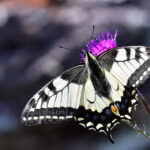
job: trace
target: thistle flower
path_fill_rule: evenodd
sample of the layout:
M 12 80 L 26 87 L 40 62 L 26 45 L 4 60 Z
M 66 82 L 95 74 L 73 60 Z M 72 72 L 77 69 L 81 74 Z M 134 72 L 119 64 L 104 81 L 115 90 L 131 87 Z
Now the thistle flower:
M 117 47 L 116 39 L 117 35 L 117 29 L 115 32 L 115 35 L 113 36 L 110 31 L 105 32 L 107 33 L 102 33 L 96 37 L 97 38 L 91 40 L 91 41 L 86 44 L 86 46 L 88 50 L 89 51 L 95 56 L 97 56 L 104 52 L 113 48 Z M 83 54 L 80 54 L 81 58 L 81 60 L 85 60 L 85 56 L 86 50 L 82 49 Z

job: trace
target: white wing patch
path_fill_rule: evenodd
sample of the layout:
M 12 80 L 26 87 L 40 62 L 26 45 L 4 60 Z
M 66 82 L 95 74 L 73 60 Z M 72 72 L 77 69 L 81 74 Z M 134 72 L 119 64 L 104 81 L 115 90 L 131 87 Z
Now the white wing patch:
M 104 70 L 106 78 L 107 79 L 111 86 L 109 87 L 111 87 L 110 94 L 111 99 L 113 102 L 120 101 L 121 103 L 121 98 L 123 95 L 123 93 L 125 89 L 122 83 L 114 76 L 106 70 Z
M 36 109 L 40 109 L 42 104 L 42 98 L 40 98 L 37 104 Z
M 84 90 L 85 94 L 85 97 L 91 102 L 95 101 L 95 96 L 96 96 L 94 87 L 92 81 L 91 82 L 90 78 L 88 78 L 85 84 L 84 88 L 85 92 Z
M 117 77 L 121 82 L 122 83 L 125 85 L 127 84 L 127 79 L 125 74 L 121 69 L 121 68 L 117 62 L 114 62 L 112 66 L 111 73 Z
M 50 90 L 47 86 L 44 90 L 45 94 L 49 96 L 50 97 L 55 94 L 51 91 Z
M 130 59 L 135 59 L 136 55 L 136 52 L 134 48 L 131 48 Z
M 57 95 L 55 102 L 53 107 L 60 108 L 61 106 L 61 97 L 62 93 L 60 91 Z M 50 100 L 49 99 L 49 101 L 50 101 Z
M 63 99 L 61 105 L 63 107 L 67 107 L 68 105 L 68 87 L 65 87 L 62 93 L 62 97 L 65 97 L 66 98 L 64 102 Z
M 53 82 L 53 86 L 55 87 L 57 91 L 62 90 L 68 83 L 68 82 L 64 80 L 60 77 L 56 78 Z
M 115 59 L 118 61 L 122 61 L 127 60 L 126 50 L 122 48 L 123 49 L 118 49 L 118 53 Z
M 74 83 L 71 83 L 69 86 L 69 102 L 68 100 L 69 104 L 68 105 L 69 107 L 77 109 L 79 107 L 80 99 L 81 92 L 82 88 L 82 85 L 78 85 Z

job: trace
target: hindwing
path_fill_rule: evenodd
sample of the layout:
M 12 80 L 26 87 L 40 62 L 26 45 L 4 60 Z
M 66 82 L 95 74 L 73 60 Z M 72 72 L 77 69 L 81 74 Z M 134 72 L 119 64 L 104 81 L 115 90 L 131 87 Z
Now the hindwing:
M 95 88 L 91 79 L 87 79 L 84 85 L 81 99 L 82 99 L 80 106 L 76 114 L 76 119 L 79 123 L 81 125 L 86 128 L 90 130 L 93 130 L 99 132 L 104 132 L 110 140 L 112 143 L 113 141 L 111 131 L 114 127 L 122 121 L 132 121 L 131 118 L 131 114 L 132 110 L 137 103 L 137 101 L 135 97 L 137 91 L 133 88 L 129 88 L 124 86 L 116 77 L 106 70 L 104 70 L 105 77 L 109 84 L 109 98 L 104 96 L 100 95 L 98 88 L 100 88 L 98 86 Z M 117 115 L 111 111 L 113 106 L 117 106 L 117 107 L 119 114 Z

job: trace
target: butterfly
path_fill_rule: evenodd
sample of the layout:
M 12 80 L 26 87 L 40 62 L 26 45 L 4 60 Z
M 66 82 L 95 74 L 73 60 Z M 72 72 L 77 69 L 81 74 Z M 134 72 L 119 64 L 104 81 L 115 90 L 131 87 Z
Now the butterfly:
M 34 125 L 39 125 L 44 123 L 48 123 L 54 121 L 61 121 L 65 120 L 74 119 L 80 125 L 88 129 L 89 130 L 93 130 L 99 132 L 104 132 L 112 143 L 113 141 L 111 132 L 114 127 L 122 121 L 128 122 L 132 122 L 132 112 L 138 103 L 138 96 L 137 87 L 146 81 L 150 73 L 150 47 L 140 46 L 126 46 L 124 47 L 117 47 L 103 53 L 97 56 L 95 56 L 88 51 L 86 51 L 84 63 L 74 67 L 62 73 L 52 80 L 33 96 L 26 105 L 23 111 L 21 118 L 23 124 L 31 126 Z

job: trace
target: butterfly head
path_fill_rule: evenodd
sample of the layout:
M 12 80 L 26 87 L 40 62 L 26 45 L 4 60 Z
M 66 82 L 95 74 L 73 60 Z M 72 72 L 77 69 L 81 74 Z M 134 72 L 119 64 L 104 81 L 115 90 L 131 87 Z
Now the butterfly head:
M 85 60 L 85 64 L 88 70 L 89 69 L 91 68 L 92 70 L 93 67 L 97 68 L 99 66 L 95 56 L 90 52 L 88 51 L 86 51 Z
M 96 60 L 96 58 L 91 52 L 87 51 L 86 50 L 85 59 L 85 60 L 86 65 L 88 61 Z

